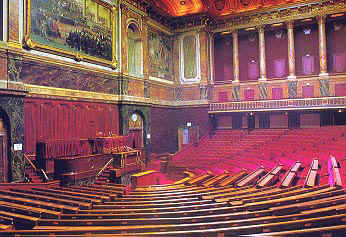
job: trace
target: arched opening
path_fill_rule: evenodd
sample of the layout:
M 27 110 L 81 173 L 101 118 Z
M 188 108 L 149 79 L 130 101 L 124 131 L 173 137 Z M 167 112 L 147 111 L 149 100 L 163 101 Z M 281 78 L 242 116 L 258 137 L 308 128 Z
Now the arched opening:
M 8 182 L 8 151 L 9 143 L 8 139 L 9 137 L 8 133 L 9 129 L 9 122 L 6 115 L 3 111 L 0 110 L 0 183 L 4 182 Z
M 140 148 L 144 147 L 144 140 L 143 142 L 144 134 L 144 122 L 142 117 L 139 113 L 133 112 L 129 118 L 129 125 L 128 123 L 129 131 L 130 143 L 131 147 L 136 148 Z
M 127 36 L 128 38 L 128 71 L 130 75 L 138 76 L 142 75 L 142 41 L 140 35 L 139 28 L 133 23 L 128 26 Z

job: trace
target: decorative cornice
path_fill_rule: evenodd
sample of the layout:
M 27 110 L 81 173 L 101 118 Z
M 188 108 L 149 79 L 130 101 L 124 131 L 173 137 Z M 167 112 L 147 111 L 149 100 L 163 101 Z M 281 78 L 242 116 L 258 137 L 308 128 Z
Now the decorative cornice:
M 130 10 L 142 16 L 147 16 L 147 12 L 146 14 L 145 9 L 146 8 L 140 9 L 141 8 L 140 4 L 136 4 L 136 6 L 134 6 L 135 1 L 125 0 L 124 2 L 123 0 L 121 4 L 120 4 L 122 11 L 126 11 Z
M 167 27 L 149 18 L 148 18 L 146 22 L 148 26 L 150 26 L 159 30 L 171 36 L 173 35 L 172 31 Z
M 113 103 L 118 101 L 120 97 L 116 95 L 100 93 L 84 91 L 74 90 L 61 88 L 57 88 L 41 86 L 33 85 L 29 84 L 25 84 L 25 87 L 29 94 L 28 96 L 32 97 L 49 98 L 62 98 L 70 100 L 83 100 L 102 101 L 108 103 Z
M 302 5 L 297 5 L 285 8 L 279 8 L 274 10 L 263 12 L 259 12 L 250 14 L 231 17 L 226 20 L 219 20 L 215 28 L 214 32 L 221 32 L 227 30 L 238 29 L 258 26 L 263 25 L 271 24 L 288 21 L 292 21 L 311 17 L 324 16 L 331 14 L 342 12 L 346 11 L 346 3 L 343 1 L 338 1 L 332 2 L 328 0 L 323 0 L 325 1 L 309 3 Z

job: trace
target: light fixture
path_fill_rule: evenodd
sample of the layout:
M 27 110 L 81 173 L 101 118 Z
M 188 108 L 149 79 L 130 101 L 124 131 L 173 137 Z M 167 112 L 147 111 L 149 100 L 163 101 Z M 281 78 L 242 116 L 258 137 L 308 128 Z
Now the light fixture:
M 185 5 L 186 3 L 186 1 L 182 0 L 180 2 L 181 5 Z
M 282 23 L 274 23 L 276 24 L 272 24 L 271 27 L 275 27 L 282 26 L 284 24 Z
M 344 13 L 340 13 L 331 15 L 329 16 L 332 18 L 340 17 L 344 15 Z
M 308 22 L 312 21 L 312 18 L 308 18 L 306 19 L 302 19 L 301 22 Z

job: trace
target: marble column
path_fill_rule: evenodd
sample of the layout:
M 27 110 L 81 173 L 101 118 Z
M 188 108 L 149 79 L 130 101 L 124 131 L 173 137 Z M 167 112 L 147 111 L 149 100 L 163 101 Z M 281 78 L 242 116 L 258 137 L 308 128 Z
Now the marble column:
M 233 44 L 233 82 L 239 83 L 239 54 L 238 37 L 238 31 L 236 30 L 232 32 Z
M 259 37 L 259 54 L 260 72 L 260 76 L 259 80 L 264 81 L 266 80 L 266 63 L 265 46 L 265 41 L 264 30 L 264 26 L 260 26 L 258 29 Z
M 296 79 L 296 72 L 295 57 L 295 53 L 294 34 L 294 26 L 293 21 L 289 21 L 288 23 L 287 21 L 287 27 L 288 45 L 288 66 L 289 72 L 288 79 Z
M 317 17 L 318 21 L 318 25 L 319 43 L 319 53 L 320 71 L 320 76 L 326 76 L 328 75 L 327 70 L 327 60 L 326 41 L 326 37 L 325 26 L 326 16 L 322 15 Z

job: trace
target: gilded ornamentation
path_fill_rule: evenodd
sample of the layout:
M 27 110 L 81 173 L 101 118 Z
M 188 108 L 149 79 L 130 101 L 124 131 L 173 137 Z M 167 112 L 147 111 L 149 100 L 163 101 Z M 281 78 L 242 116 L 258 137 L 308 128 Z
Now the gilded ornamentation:
M 240 101 L 240 86 L 233 86 L 232 89 L 232 97 L 233 101 Z
M 200 85 L 200 100 L 207 100 L 209 97 L 209 87 L 205 85 Z
M 19 82 L 21 82 L 21 78 L 22 64 L 22 58 L 20 57 L 9 57 L 8 66 L 8 77 L 10 81 Z
M 181 87 L 178 87 L 174 88 L 174 98 L 176 101 L 180 101 L 184 99 L 183 98 L 182 94 L 183 88 Z
M 120 75 L 117 79 L 117 88 L 116 93 L 119 95 L 128 95 L 128 79 L 122 75 Z
M 72 58 L 78 61 L 86 61 L 114 68 L 116 60 L 115 43 L 116 38 L 115 31 L 116 22 L 115 13 L 115 9 L 112 5 L 105 2 L 102 4 L 95 0 L 91 5 L 86 4 L 86 0 L 73 0 L 69 1 L 64 5 L 59 4 L 61 1 L 49 0 L 27 0 L 26 15 L 26 19 L 25 46 L 31 49 L 35 49 Z
M 317 16 L 326 15 L 340 12 L 344 12 L 346 8 L 346 3 L 343 1 L 324 1 L 321 3 L 314 3 L 308 4 L 304 6 L 296 6 L 291 8 L 274 10 L 270 12 L 263 12 L 257 13 L 250 15 L 246 15 L 231 17 L 226 20 L 226 22 L 223 20 L 219 20 L 216 27 L 218 31 L 222 31 L 236 29 L 246 28 L 260 25 L 271 24 L 285 21 L 289 21 Z
M 330 84 L 328 79 L 321 79 L 320 81 L 319 79 L 320 85 L 320 95 L 325 97 L 329 96 L 330 92 L 329 87 L 330 89 Z
M 289 81 L 288 84 L 288 92 L 289 98 L 297 98 L 297 81 Z
M 259 86 L 259 91 L 260 99 L 267 99 L 267 87 L 266 83 L 261 83 L 257 86 Z

